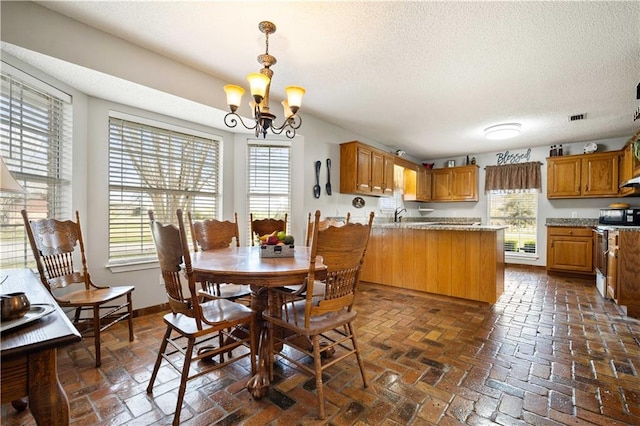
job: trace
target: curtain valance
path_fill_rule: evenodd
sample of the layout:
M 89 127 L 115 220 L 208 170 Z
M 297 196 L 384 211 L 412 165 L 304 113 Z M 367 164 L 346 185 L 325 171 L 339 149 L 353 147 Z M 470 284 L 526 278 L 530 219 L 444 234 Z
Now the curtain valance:
M 486 173 L 485 180 L 485 192 L 496 190 L 513 190 L 536 189 L 540 192 L 542 188 L 541 179 L 541 162 L 527 162 L 525 163 L 511 164 L 495 166 L 487 166 L 485 169 Z

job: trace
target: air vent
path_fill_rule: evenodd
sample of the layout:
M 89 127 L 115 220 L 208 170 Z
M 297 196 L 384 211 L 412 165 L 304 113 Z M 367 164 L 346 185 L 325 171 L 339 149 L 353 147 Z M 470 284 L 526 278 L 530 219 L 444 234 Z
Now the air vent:
M 586 118 L 586 114 L 576 114 L 578 115 L 573 115 L 569 117 L 569 121 L 574 121 L 583 120 Z

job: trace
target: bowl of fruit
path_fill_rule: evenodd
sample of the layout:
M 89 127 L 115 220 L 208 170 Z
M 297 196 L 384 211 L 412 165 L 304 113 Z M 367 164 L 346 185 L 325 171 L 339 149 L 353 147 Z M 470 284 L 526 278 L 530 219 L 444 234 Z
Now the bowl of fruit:
M 293 257 L 295 248 L 294 243 L 295 241 L 293 236 L 281 231 L 277 231 L 270 234 L 264 235 L 259 237 L 260 245 L 260 257 L 266 258 L 281 257 Z

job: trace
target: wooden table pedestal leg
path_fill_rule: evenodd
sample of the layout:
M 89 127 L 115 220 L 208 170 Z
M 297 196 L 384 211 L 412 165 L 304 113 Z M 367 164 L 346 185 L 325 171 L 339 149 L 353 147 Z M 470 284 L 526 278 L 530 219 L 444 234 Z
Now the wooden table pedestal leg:
M 69 405 L 67 397 L 58 379 L 57 370 L 57 356 L 56 349 L 49 349 L 41 352 L 30 354 L 28 363 L 29 375 L 29 406 L 32 414 L 38 425 L 56 426 L 69 425 Z
M 259 341 L 250 343 L 253 345 L 256 343 L 258 359 L 257 366 L 258 372 L 248 381 L 247 388 L 250 394 L 256 399 L 260 399 L 268 394 L 270 382 L 269 377 L 269 370 L 267 365 L 269 348 L 268 347 L 269 342 L 268 337 L 268 328 L 266 323 L 262 317 L 262 312 L 267 306 L 267 292 L 262 289 L 256 289 L 252 288 L 251 307 L 256 313 L 256 328 L 259 330 L 257 334 Z

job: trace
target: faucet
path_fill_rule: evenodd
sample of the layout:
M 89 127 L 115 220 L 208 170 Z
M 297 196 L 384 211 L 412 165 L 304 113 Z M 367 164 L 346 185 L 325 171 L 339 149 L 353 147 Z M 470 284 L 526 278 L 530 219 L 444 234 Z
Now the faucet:
M 402 218 L 402 216 L 400 216 L 400 213 L 408 211 L 406 209 L 406 208 L 401 207 L 397 207 L 395 210 L 394 215 L 394 222 L 400 222 Z

